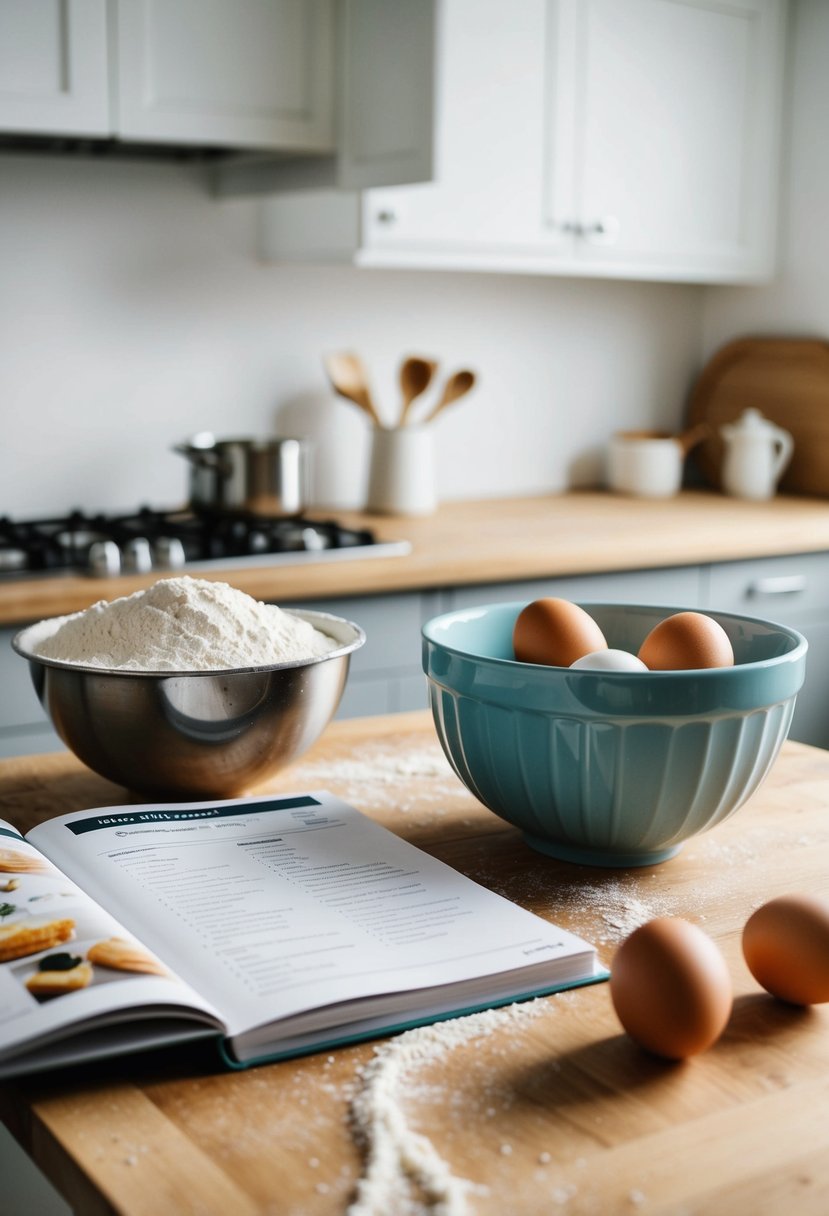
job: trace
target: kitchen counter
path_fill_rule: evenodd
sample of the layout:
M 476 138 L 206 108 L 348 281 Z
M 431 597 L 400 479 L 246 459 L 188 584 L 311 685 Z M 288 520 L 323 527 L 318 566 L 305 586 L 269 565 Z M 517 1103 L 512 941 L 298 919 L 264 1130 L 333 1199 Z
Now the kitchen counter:
M 415 519 L 337 512 L 337 518 L 347 526 L 371 528 L 380 540 L 408 540 L 413 548 L 410 555 L 313 562 L 257 568 L 216 568 L 199 576 L 224 580 L 259 599 L 282 603 L 324 598 L 693 564 L 829 550 L 829 500 L 782 496 L 766 503 L 748 503 L 708 491 L 686 491 L 671 500 L 648 501 L 594 492 L 442 504 L 435 515 Z M 98 600 L 131 594 L 160 577 L 156 574 L 105 579 L 63 575 L 0 581 L 0 625 L 19 624 L 83 609 Z
M 569 866 L 530 851 L 515 830 L 483 809 L 445 766 L 427 713 L 333 723 L 311 752 L 266 788 L 281 791 L 327 787 L 382 823 L 490 888 L 596 942 L 605 963 L 634 925 L 657 915 L 682 915 L 711 933 L 726 955 L 737 997 L 725 1036 L 708 1052 L 681 1065 L 658 1061 L 637 1048 L 619 1029 L 606 983 L 561 994 L 501 1014 L 490 1034 L 454 1032 L 443 1051 L 413 1056 L 388 1092 L 397 1124 L 426 1136 L 454 1174 L 485 1188 L 470 1193 L 467 1210 L 477 1216 L 543 1213 L 705 1212 L 707 1216 L 730 1213 L 825 1212 L 829 1190 L 829 1005 L 802 1011 L 775 1001 L 758 988 L 741 959 L 740 929 L 755 906 L 783 891 L 829 892 L 829 753 L 787 742 L 765 784 L 734 817 L 656 868 L 614 871 Z M 345 1213 L 363 1164 L 350 1127 L 349 1108 L 375 1047 L 366 1044 L 234 1074 L 218 1074 L 179 1051 L 170 1059 L 138 1060 L 0 1087 L 0 1111 L 28 1151 L 77 1212 L 245 1214 L 329 1216 Z M 68 754 L 0 761 L 0 815 L 24 829 L 58 812 L 127 801 L 127 792 L 94 775 Z M 377 1212 L 403 1211 L 403 1202 L 387 1198 Z

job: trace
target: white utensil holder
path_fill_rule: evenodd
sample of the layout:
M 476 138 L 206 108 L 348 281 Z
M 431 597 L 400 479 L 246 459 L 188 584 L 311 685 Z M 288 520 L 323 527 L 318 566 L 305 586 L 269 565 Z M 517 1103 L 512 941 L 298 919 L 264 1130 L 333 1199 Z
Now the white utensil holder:
M 377 428 L 373 431 L 367 502 L 367 510 L 374 513 L 397 515 L 425 515 L 433 513 L 437 509 L 436 468 L 433 431 L 429 425 L 409 425 L 395 428 Z

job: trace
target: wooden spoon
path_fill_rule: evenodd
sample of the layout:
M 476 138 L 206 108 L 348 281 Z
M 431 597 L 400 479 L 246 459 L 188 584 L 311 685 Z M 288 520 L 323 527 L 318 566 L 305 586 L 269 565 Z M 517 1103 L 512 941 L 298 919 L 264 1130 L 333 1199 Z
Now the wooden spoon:
M 323 361 L 331 384 L 337 394 L 354 403 L 378 426 L 382 425 L 369 388 L 367 375 L 362 361 L 358 355 L 348 352 L 325 355 Z
M 683 455 L 687 455 L 694 447 L 704 440 L 711 437 L 713 433 L 711 428 L 707 423 L 703 422 L 688 429 L 675 437 L 682 450 Z
M 413 402 L 418 397 L 428 388 L 438 367 L 438 362 L 418 357 L 408 357 L 403 362 L 400 369 L 400 384 L 403 400 L 402 409 L 399 421 L 400 426 L 405 425 Z
M 455 373 L 447 380 L 441 397 L 424 421 L 429 423 L 445 408 L 470 391 L 476 383 L 476 374 L 470 370 L 464 369 Z

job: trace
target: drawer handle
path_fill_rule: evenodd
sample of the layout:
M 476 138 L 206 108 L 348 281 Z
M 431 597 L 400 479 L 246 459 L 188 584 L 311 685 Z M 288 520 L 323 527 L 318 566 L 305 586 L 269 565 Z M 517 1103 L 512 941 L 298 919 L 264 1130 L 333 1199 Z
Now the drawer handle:
M 790 595 L 802 592 L 806 589 L 806 580 L 804 576 L 798 575 L 791 576 L 781 576 L 761 578 L 749 585 L 748 596 L 761 596 Z

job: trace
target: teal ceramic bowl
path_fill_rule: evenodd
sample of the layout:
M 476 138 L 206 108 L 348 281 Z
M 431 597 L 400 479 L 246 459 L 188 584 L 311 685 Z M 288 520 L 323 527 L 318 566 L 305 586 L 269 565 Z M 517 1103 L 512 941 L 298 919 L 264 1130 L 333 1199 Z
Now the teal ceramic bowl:
M 485 806 L 520 829 L 532 847 L 566 861 L 605 866 L 636 866 L 660 862 L 674 855 L 688 838 L 709 830 L 733 814 L 763 782 L 788 732 L 796 698 L 804 680 L 807 642 L 797 631 L 765 620 L 708 611 L 726 630 L 735 653 L 734 668 L 670 672 L 614 672 L 578 671 L 518 662 L 513 658 L 512 631 L 523 602 L 489 605 L 434 617 L 423 629 L 423 659 L 435 728 L 447 757 L 460 779 Z M 636 653 L 651 628 L 679 607 L 586 603 L 581 605 L 598 623 L 611 647 Z

